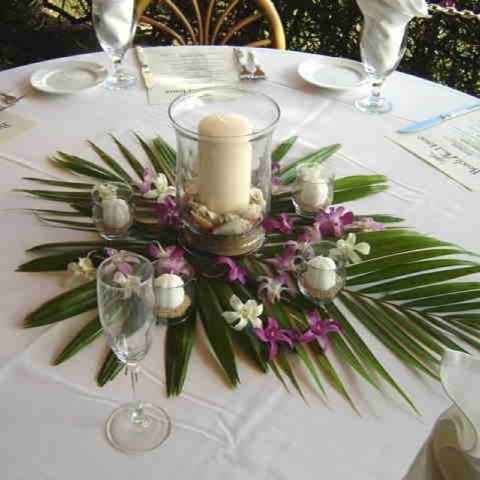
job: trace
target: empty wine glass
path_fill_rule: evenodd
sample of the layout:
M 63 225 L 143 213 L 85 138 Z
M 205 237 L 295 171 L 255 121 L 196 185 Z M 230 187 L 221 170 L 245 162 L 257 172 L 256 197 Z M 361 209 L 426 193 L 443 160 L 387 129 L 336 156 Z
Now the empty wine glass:
M 113 72 L 106 80 L 104 84 L 107 88 L 114 89 L 125 89 L 130 87 L 135 84 L 136 78 L 134 74 L 122 67 L 122 63 L 126 52 L 130 46 L 136 30 L 137 24 L 137 19 L 135 7 L 135 0 L 92 0 L 92 19 L 96 35 L 102 48 L 109 56 L 113 63 Z
M 163 409 L 155 405 L 137 400 L 135 388 L 139 372 L 138 363 L 147 355 L 151 342 L 150 333 L 154 320 L 153 266 L 150 261 L 139 255 L 128 252 L 121 252 L 101 262 L 97 272 L 97 291 L 100 320 L 109 345 L 115 354 L 125 365 L 130 374 L 133 394 L 133 402 L 118 408 L 110 416 L 106 425 L 107 438 L 114 447 L 126 453 L 138 453 L 152 450 L 161 444 L 169 435 L 171 428 L 170 419 Z
M 365 17 L 360 44 L 361 56 L 363 65 L 371 86 L 371 92 L 369 96 L 355 101 L 356 108 L 363 112 L 379 114 L 391 111 L 392 107 L 391 102 L 381 95 L 381 90 L 384 83 L 388 76 L 396 69 L 402 58 L 405 52 L 407 44 L 407 29 L 405 24 L 385 24 L 380 21 L 367 17 Z

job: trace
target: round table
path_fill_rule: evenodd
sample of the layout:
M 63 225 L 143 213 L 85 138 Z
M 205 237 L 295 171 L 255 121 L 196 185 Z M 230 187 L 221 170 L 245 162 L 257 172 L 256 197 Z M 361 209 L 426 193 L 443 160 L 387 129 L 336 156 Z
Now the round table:
M 66 287 L 67 274 L 14 273 L 15 268 L 29 257 L 24 250 L 44 242 L 89 238 L 89 234 L 45 226 L 33 216 L 20 210 L 43 205 L 12 189 L 33 187 L 21 177 L 62 174 L 49 165 L 48 156 L 58 150 L 92 158 L 85 140 L 89 139 L 115 154 L 115 149 L 107 133 L 113 133 L 136 149 L 132 130 L 148 136 L 158 133 L 173 144 L 174 134 L 167 121 L 167 105 L 149 106 L 142 81 L 132 91 L 112 92 L 99 88 L 73 96 L 55 96 L 29 91 L 27 97 L 7 112 L 36 122 L 34 128 L 0 145 L 2 224 L 1 256 L 2 318 L 0 325 L 0 402 L 3 414 L 0 456 L 4 478 L 11 480 L 30 478 L 43 479 L 85 478 L 148 479 L 168 478 L 237 479 L 399 479 L 404 475 L 439 414 L 450 405 L 439 384 L 411 372 L 361 326 L 357 328 L 386 367 L 413 398 L 422 416 L 417 416 L 388 389 L 382 395 L 339 365 L 360 415 L 356 414 L 336 392 L 328 388 L 328 403 L 324 403 L 308 380 L 304 382 L 307 403 L 294 393 L 288 394 L 273 375 L 259 375 L 243 361 L 240 365 L 241 385 L 234 391 L 227 387 L 203 340 L 196 342 L 184 391 L 181 397 L 166 399 L 163 380 L 163 330 L 158 330 L 139 385 L 140 397 L 158 403 L 168 411 L 173 421 L 173 434 L 161 448 L 143 456 L 126 456 L 111 448 L 104 435 L 104 423 L 114 407 L 130 399 L 129 379 L 121 375 L 102 389 L 95 385 L 95 375 L 107 351 L 102 338 L 59 367 L 50 364 L 69 339 L 92 315 L 82 315 L 49 327 L 22 330 L 22 320 L 28 312 Z M 472 103 L 471 97 L 445 87 L 404 74 L 393 73 L 384 90 L 395 106 L 390 115 L 370 116 L 354 110 L 353 101 L 366 90 L 339 94 L 309 86 L 295 74 L 298 64 L 311 55 L 262 49 L 257 54 L 270 79 L 245 86 L 269 93 L 281 106 L 282 118 L 276 133 L 277 142 L 295 133 L 300 138 L 291 155 L 296 156 L 331 143 L 343 143 L 342 154 L 334 159 L 337 176 L 378 172 L 391 177 L 391 191 L 351 205 L 358 212 L 388 212 L 406 218 L 409 226 L 477 250 L 480 218 L 470 212 L 480 198 L 386 139 L 394 131 L 410 122 Z M 50 62 L 0 72 L 0 92 L 24 88 L 32 72 Z M 107 64 L 106 55 L 98 53 L 79 57 Z M 130 56 L 126 60 L 138 69 L 137 63 Z

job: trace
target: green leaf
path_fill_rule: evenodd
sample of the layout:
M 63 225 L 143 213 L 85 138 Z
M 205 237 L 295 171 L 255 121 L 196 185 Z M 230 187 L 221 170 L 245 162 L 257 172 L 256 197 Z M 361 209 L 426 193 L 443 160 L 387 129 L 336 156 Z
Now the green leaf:
M 83 327 L 56 358 L 53 363 L 53 365 L 58 365 L 64 362 L 73 356 L 82 349 L 91 343 L 102 334 L 102 326 L 98 316 L 97 316 Z
M 431 260 L 411 263 L 399 264 L 387 267 L 373 272 L 347 279 L 347 286 L 361 285 L 386 280 L 392 278 L 396 278 L 411 274 L 453 266 L 468 266 L 477 265 L 476 263 L 464 260 L 446 259 L 442 259 L 438 260 Z
M 130 150 L 125 147 L 122 143 L 120 143 L 118 139 L 112 135 L 112 139 L 113 139 L 116 145 L 132 169 L 137 175 L 139 179 L 143 181 L 143 176 L 145 168 L 136 158 L 131 152 Z
M 103 240 L 105 241 L 89 241 L 67 242 L 57 242 L 41 244 L 27 250 L 27 252 L 33 252 L 35 253 L 47 251 L 63 250 L 67 249 L 68 250 L 74 249 L 78 250 L 87 251 L 102 249 L 109 247 L 120 250 L 127 250 L 131 248 L 147 247 L 151 242 L 143 240 L 115 240 L 109 241 Z
M 377 184 L 384 184 L 388 183 L 388 178 L 382 175 L 356 175 L 352 176 L 349 176 L 337 179 L 335 182 L 335 191 L 349 190 L 371 186 Z
M 343 333 L 353 350 L 366 366 L 373 372 L 375 372 L 396 390 L 399 395 L 407 402 L 416 413 L 419 413 L 413 402 L 409 397 L 377 359 L 346 318 L 333 302 L 326 305 L 326 308 L 332 317 L 341 324 Z
M 50 215 L 62 217 L 77 217 L 75 218 L 85 217 L 84 213 L 83 213 L 76 211 L 53 210 L 47 209 L 25 209 L 25 211 L 39 216 L 46 215 Z
M 102 167 L 94 163 L 73 155 L 70 155 L 63 152 L 58 152 L 59 158 L 52 159 L 52 162 L 61 168 L 83 174 L 91 177 L 100 178 L 111 181 L 123 181 L 122 177 L 117 174 Z
M 402 235 L 395 239 L 386 240 L 373 243 L 372 241 L 370 256 L 368 258 L 369 260 L 401 253 L 412 251 L 416 251 L 429 248 L 441 247 L 458 248 L 459 253 L 463 251 L 455 245 L 432 238 L 421 235 L 417 233 L 411 233 L 411 235 Z
M 161 173 L 165 174 L 170 184 L 175 184 L 175 179 L 173 174 L 171 170 L 162 157 L 149 146 L 139 135 L 135 133 L 135 135 L 149 159 L 157 173 Z
M 103 162 L 121 178 L 128 183 L 133 183 L 133 179 L 131 177 L 121 166 L 114 158 L 109 155 L 103 150 L 93 143 L 94 142 L 89 141 L 88 143 L 95 152 Z
M 275 363 L 286 375 L 289 379 L 292 384 L 304 401 L 306 402 L 306 399 L 289 362 L 288 357 L 285 353 L 279 352 L 273 362 L 270 362 L 270 364 Z
M 96 281 L 92 281 L 70 290 L 59 295 L 48 301 L 32 312 L 25 317 L 24 327 L 29 328 L 47 325 L 53 323 L 63 320 L 96 308 L 97 304 Z
M 422 286 L 433 283 L 437 283 L 449 280 L 466 276 L 480 272 L 480 266 L 470 267 L 451 269 L 430 273 L 415 275 L 409 277 L 382 283 L 360 290 L 363 293 L 372 293 L 393 292 L 393 291 L 406 289 L 417 286 Z
M 37 272 L 60 271 L 66 270 L 69 263 L 76 261 L 81 257 L 85 257 L 89 252 L 91 250 L 75 250 L 69 252 L 52 255 L 33 259 L 19 266 L 16 271 L 21 272 Z
M 218 300 L 206 279 L 200 278 L 198 281 L 197 292 L 199 301 L 200 317 L 208 339 L 216 358 L 223 369 L 231 386 L 235 386 L 239 383 L 239 379 L 229 329 L 222 315 L 222 311 Z
M 171 169 L 175 172 L 176 162 L 176 152 L 164 139 L 158 136 L 153 140 L 153 145 L 156 147 L 158 151 L 168 163 Z
M 271 156 L 272 162 L 280 162 L 287 154 L 293 146 L 297 140 L 299 136 L 291 136 L 276 147 L 273 151 Z
M 438 306 L 455 304 L 461 302 L 471 300 L 480 299 L 480 287 L 476 290 L 463 292 L 450 294 L 446 294 L 437 296 L 429 297 L 418 300 L 414 300 L 403 304 L 404 307 L 417 308 L 435 307 Z
M 358 219 L 365 218 L 372 218 L 375 222 L 384 223 L 382 224 L 397 223 L 404 222 L 404 219 L 402 218 L 390 215 L 382 214 L 365 214 L 361 215 L 355 217 Z
M 434 285 L 402 291 L 397 293 L 387 295 L 381 298 L 385 300 L 409 300 L 442 295 L 452 293 L 462 292 L 474 290 L 480 290 L 480 282 L 454 282 L 440 285 Z
M 464 303 L 459 303 L 452 305 L 445 305 L 432 308 L 425 310 L 431 313 L 436 313 L 436 314 L 440 313 L 459 312 L 463 312 L 472 310 L 476 310 L 480 308 L 480 302 L 468 302 Z M 477 297 L 480 298 L 480 295 Z
M 67 203 L 74 202 L 85 202 L 90 204 L 91 200 L 90 194 L 86 192 L 64 191 L 37 190 L 22 189 L 16 189 L 13 191 L 27 193 L 50 201 L 67 202 Z
M 388 185 L 381 184 L 375 185 L 362 187 L 339 191 L 335 191 L 334 195 L 333 204 L 337 205 L 367 197 L 376 194 L 383 192 L 388 190 Z
M 85 183 L 65 181 L 60 181 L 40 178 L 32 177 L 24 177 L 21 179 L 25 180 L 43 184 L 48 185 L 76 189 L 82 189 L 91 190 L 94 184 L 90 183 Z
M 317 151 L 289 164 L 281 169 L 278 176 L 283 184 L 287 184 L 291 183 L 295 180 L 296 176 L 296 170 L 299 166 L 304 165 L 311 165 L 318 164 L 326 160 L 341 148 L 341 145 L 335 144 L 320 149 Z
M 366 273 L 374 271 L 391 266 L 410 263 L 420 260 L 429 259 L 440 256 L 444 256 L 458 254 L 459 250 L 456 248 L 434 248 L 417 251 L 401 253 L 369 260 L 366 256 L 366 260 L 356 264 L 350 265 L 347 268 L 348 276 L 351 276 Z
M 81 229 L 84 231 L 97 231 L 97 228 L 94 223 L 90 222 L 78 222 L 70 220 L 61 219 L 45 217 L 39 215 L 38 218 L 42 221 L 49 224 L 58 225 L 69 227 L 73 229 Z
M 168 396 L 179 395 L 182 391 L 187 372 L 189 362 L 195 335 L 195 324 L 197 313 L 196 309 L 192 309 L 186 321 L 180 324 L 168 327 L 166 336 L 165 353 L 166 387 Z
M 97 382 L 98 386 L 102 387 L 108 382 L 113 380 L 124 368 L 125 364 L 118 359 L 114 353 L 110 350 L 97 376 Z

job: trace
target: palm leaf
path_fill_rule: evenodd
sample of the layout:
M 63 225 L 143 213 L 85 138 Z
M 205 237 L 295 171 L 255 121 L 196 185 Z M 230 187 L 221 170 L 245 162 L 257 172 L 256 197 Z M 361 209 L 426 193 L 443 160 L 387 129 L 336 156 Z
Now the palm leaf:
M 102 326 L 98 316 L 86 324 L 68 344 L 56 358 L 53 363 L 55 365 L 59 365 L 67 360 L 91 343 L 102 334 Z
M 62 187 L 76 189 L 83 189 L 90 190 L 93 188 L 93 184 L 89 183 L 78 182 L 64 181 L 60 181 L 47 179 L 32 177 L 23 177 L 23 181 L 24 180 L 47 185 L 52 186 Z
M 95 152 L 104 163 L 121 178 L 128 183 L 133 183 L 133 180 L 129 174 L 121 166 L 116 160 L 99 147 L 92 142 L 89 141 L 88 143 Z
M 69 263 L 76 261 L 81 257 L 86 257 L 91 250 L 74 250 L 68 252 L 36 258 L 25 263 L 19 266 L 16 271 L 21 272 L 37 272 L 60 271 L 65 271 Z
M 174 173 L 168 163 L 165 159 L 162 154 L 155 150 L 149 145 L 145 141 L 142 137 L 135 133 L 136 138 L 137 138 L 149 159 L 154 168 L 157 173 L 163 173 L 167 178 L 170 184 L 175 184 L 175 180 Z
M 136 158 L 131 152 L 130 150 L 126 148 L 123 144 L 119 142 L 117 138 L 112 135 L 112 138 L 118 148 L 134 172 L 135 172 L 141 181 L 143 178 L 145 168 Z
M 119 360 L 116 356 L 113 351 L 110 350 L 97 376 L 97 383 L 100 387 L 104 386 L 107 382 L 111 381 L 125 368 L 125 364 Z
M 194 341 L 195 325 L 197 311 L 193 307 L 186 321 L 178 325 L 168 326 L 165 343 L 165 359 L 166 387 L 168 396 L 178 395 L 181 393 L 187 373 L 188 365 Z
M 273 151 L 271 155 L 272 162 L 280 162 L 287 154 L 293 146 L 297 140 L 299 136 L 291 136 L 276 147 Z
M 96 308 L 97 306 L 96 281 L 92 281 L 63 293 L 48 301 L 32 312 L 28 314 L 24 321 L 24 327 L 29 328 L 47 325 L 60 321 Z

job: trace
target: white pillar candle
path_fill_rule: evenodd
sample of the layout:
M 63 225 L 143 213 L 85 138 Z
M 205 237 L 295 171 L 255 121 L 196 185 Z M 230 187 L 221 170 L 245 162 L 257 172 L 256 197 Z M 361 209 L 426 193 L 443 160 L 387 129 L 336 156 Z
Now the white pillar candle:
M 205 205 L 208 209 L 220 214 L 232 212 L 248 208 L 250 197 L 252 158 L 252 146 L 245 136 L 252 133 L 252 125 L 246 117 L 236 114 L 215 114 L 204 117 L 199 123 L 198 132 L 201 137 L 199 143 L 199 194 L 200 202 Z
M 131 221 L 131 216 L 129 207 L 127 203 L 124 199 L 114 197 L 110 197 L 102 200 L 103 222 L 106 229 L 118 230 L 126 227 Z
M 307 262 L 307 269 L 304 278 L 307 285 L 311 288 L 323 291 L 329 290 L 335 286 L 337 279 L 336 268 L 336 264 L 331 258 L 322 256 L 316 256 Z
M 154 282 L 154 286 L 157 308 L 173 310 L 179 307 L 183 304 L 185 298 L 184 283 L 181 277 L 177 275 L 165 273 L 156 278 Z

